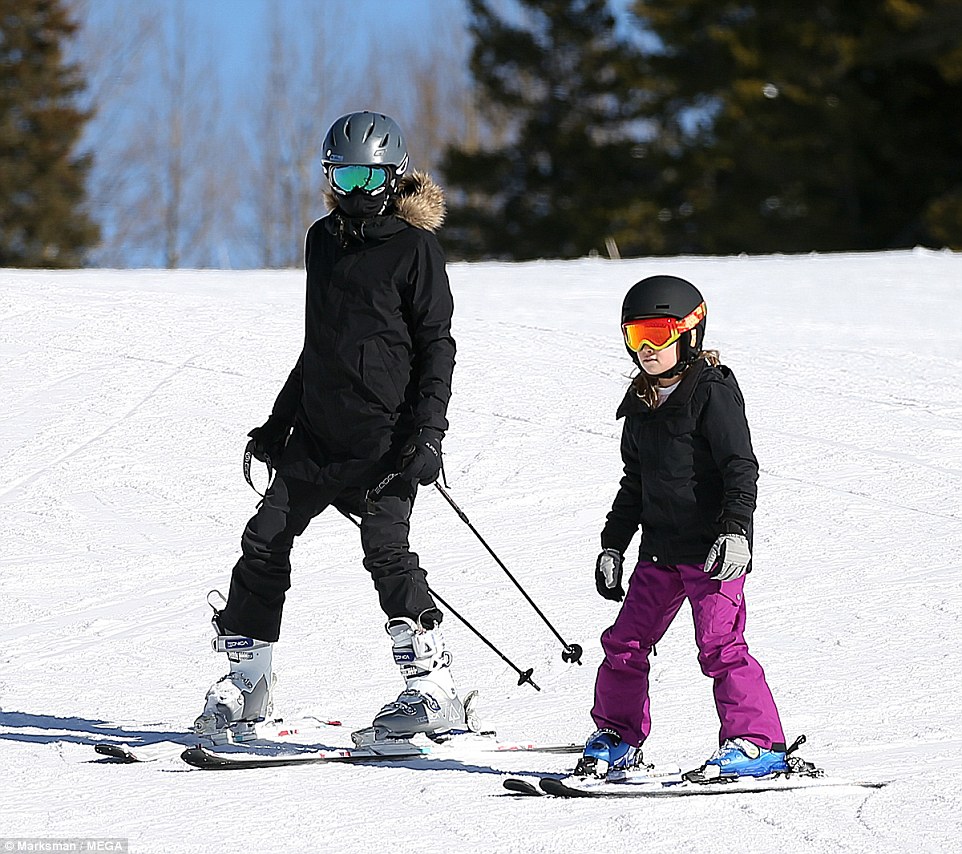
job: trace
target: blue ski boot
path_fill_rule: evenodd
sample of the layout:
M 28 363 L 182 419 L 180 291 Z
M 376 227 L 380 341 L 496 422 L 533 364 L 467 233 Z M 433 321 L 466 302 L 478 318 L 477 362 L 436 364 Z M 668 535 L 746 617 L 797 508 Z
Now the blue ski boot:
M 627 772 L 644 766 L 641 748 L 633 746 L 623 741 L 618 733 L 611 729 L 599 729 L 587 739 L 583 754 L 574 771 L 577 776 L 613 779 L 623 779 Z
M 731 781 L 741 777 L 764 777 L 769 775 L 790 773 L 792 769 L 788 763 L 784 745 L 777 745 L 775 749 L 765 749 L 744 738 L 727 739 L 706 763 L 698 769 L 686 773 L 682 776 L 690 782 L 707 783 Z

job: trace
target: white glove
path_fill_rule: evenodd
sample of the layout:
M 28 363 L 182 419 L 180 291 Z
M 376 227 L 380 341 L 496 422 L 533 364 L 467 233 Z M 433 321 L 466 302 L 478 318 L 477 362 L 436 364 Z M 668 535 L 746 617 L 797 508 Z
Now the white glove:
M 705 561 L 704 570 L 712 578 L 723 582 L 736 579 L 744 575 L 748 571 L 751 561 L 751 553 L 747 538 L 744 534 L 726 533 L 718 536 Z

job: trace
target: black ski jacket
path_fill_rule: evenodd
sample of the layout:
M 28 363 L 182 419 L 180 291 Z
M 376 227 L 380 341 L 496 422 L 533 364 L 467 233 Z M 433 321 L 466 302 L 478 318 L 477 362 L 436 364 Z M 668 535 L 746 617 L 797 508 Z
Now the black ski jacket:
M 402 181 L 398 200 L 388 214 L 369 220 L 351 220 L 337 209 L 311 226 L 306 237 L 305 260 L 307 274 L 305 336 L 303 351 L 277 399 L 272 416 L 294 428 L 277 467 L 280 474 L 317 483 L 367 488 L 386 472 L 395 469 L 400 446 L 425 426 L 442 433 L 448 428 L 447 415 L 456 346 L 450 331 L 453 304 L 443 252 L 434 233 L 444 219 L 443 191 L 427 176 L 416 172 Z
M 753 452 L 741 391 L 730 369 L 700 360 L 690 368 L 675 391 L 654 411 L 630 388 L 616 414 L 625 418 L 621 443 L 624 474 L 601 537 L 602 548 L 612 548 L 624 554 L 640 525 L 642 531 L 639 558 L 666 565 L 703 563 L 719 533 L 741 529 L 752 539 L 752 518 L 755 507 L 758 464 Z

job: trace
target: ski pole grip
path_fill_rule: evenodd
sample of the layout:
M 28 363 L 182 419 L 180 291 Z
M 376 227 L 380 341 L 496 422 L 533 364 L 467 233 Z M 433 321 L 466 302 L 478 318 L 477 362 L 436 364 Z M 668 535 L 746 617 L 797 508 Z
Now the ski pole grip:
M 373 515 L 376 511 L 375 504 L 382 496 L 386 488 L 390 485 L 392 481 L 401 476 L 401 471 L 388 473 L 375 487 L 368 490 L 365 494 L 365 507 L 368 515 Z

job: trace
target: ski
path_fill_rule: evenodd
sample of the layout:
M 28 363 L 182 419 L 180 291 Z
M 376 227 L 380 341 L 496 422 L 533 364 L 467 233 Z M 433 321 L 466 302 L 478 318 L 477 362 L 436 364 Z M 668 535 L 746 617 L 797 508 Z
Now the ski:
M 268 751 L 255 747 L 250 749 L 242 748 L 229 752 L 225 749 L 212 749 L 202 746 L 188 748 L 182 752 L 181 759 L 189 765 L 204 770 L 223 770 L 278 767 L 326 762 L 342 762 L 351 763 L 393 760 L 424 756 L 431 752 L 430 746 L 409 744 L 405 745 L 386 745 L 382 748 L 365 747 Z
M 456 759 L 478 754 L 526 752 L 571 754 L 580 752 L 584 747 L 580 744 L 542 745 L 530 742 L 499 742 L 495 741 L 470 743 L 456 742 L 422 744 L 401 739 L 356 747 L 315 747 L 280 743 L 274 744 L 232 745 L 216 748 L 197 745 L 181 752 L 181 757 L 188 765 L 205 770 L 229 770 L 315 764 L 330 762 L 356 764 L 408 759 Z
M 532 783 L 526 780 L 518 778 L 508 778 L 503 781 L 503 785 L 505 789 L 514 794 L 525 796 L 543 796 L 545 793 Z
M 699 796 L 800 790 L 827 787 L 844 787 L 877 789 L 886 786 L 886 782 L 852 780 L 817 777 L 782 775 L 777 777 L 759 778 L 740 778 L 726 782 L 694 783 L 680 779 L 663 781 L 644 779 L 636 781 L 611 782 L 568 777 L 562 780 L 546 777 L 539 779 L 538 786 L 547 795 L 564 798 L 607 797 L 662 797 Z
M 185 733 L 182 741 L 167 740 L 133 745 L 122 743 L 104 741 L 95 745 L 94 749 L 99 755 L 125 763 L 139 763 L 178 759 L 183 752 L 198 736 Z M 342 722 L 334 720 L 325 720 L 315 717 L 304 717 L 289 721 L 278 719 L 263 722 L 256 727 L 257 739 L 242 744 L 254 745 L 288 740 L 295 737 L 308 735 L 329 727 L 340 727 Z
M 541 782 L 545 780 L 563 781 L 570 780 L 587 781 L 589 778 L 577 777 L 569 774 L 552 777 L 536 777 L 532 779 L 526 779 L 510 777 L 503 781 L 503 787 L 511 793 L 526 796 L 543 796 L 548 793 L 539 787 Z M 650 768 L 643 772 L 636 773 L 633 778 L 636 786 L 645 781 L 650 784 L 667 785 L 680 782 L 682 773 L 680 766 L 659 766 Z M 613 782 L 606 785 L 615 785 Z
M 160 741 L 137 745 L 130 745 L 125 743 L 103 742 L 96 744 L 94 748 L 96 752 L 102 756 L 117 760 L 124 763 L 135 763 L 152 762 L 177 757 L 184 748 L 185 743 L 170 741 Z

